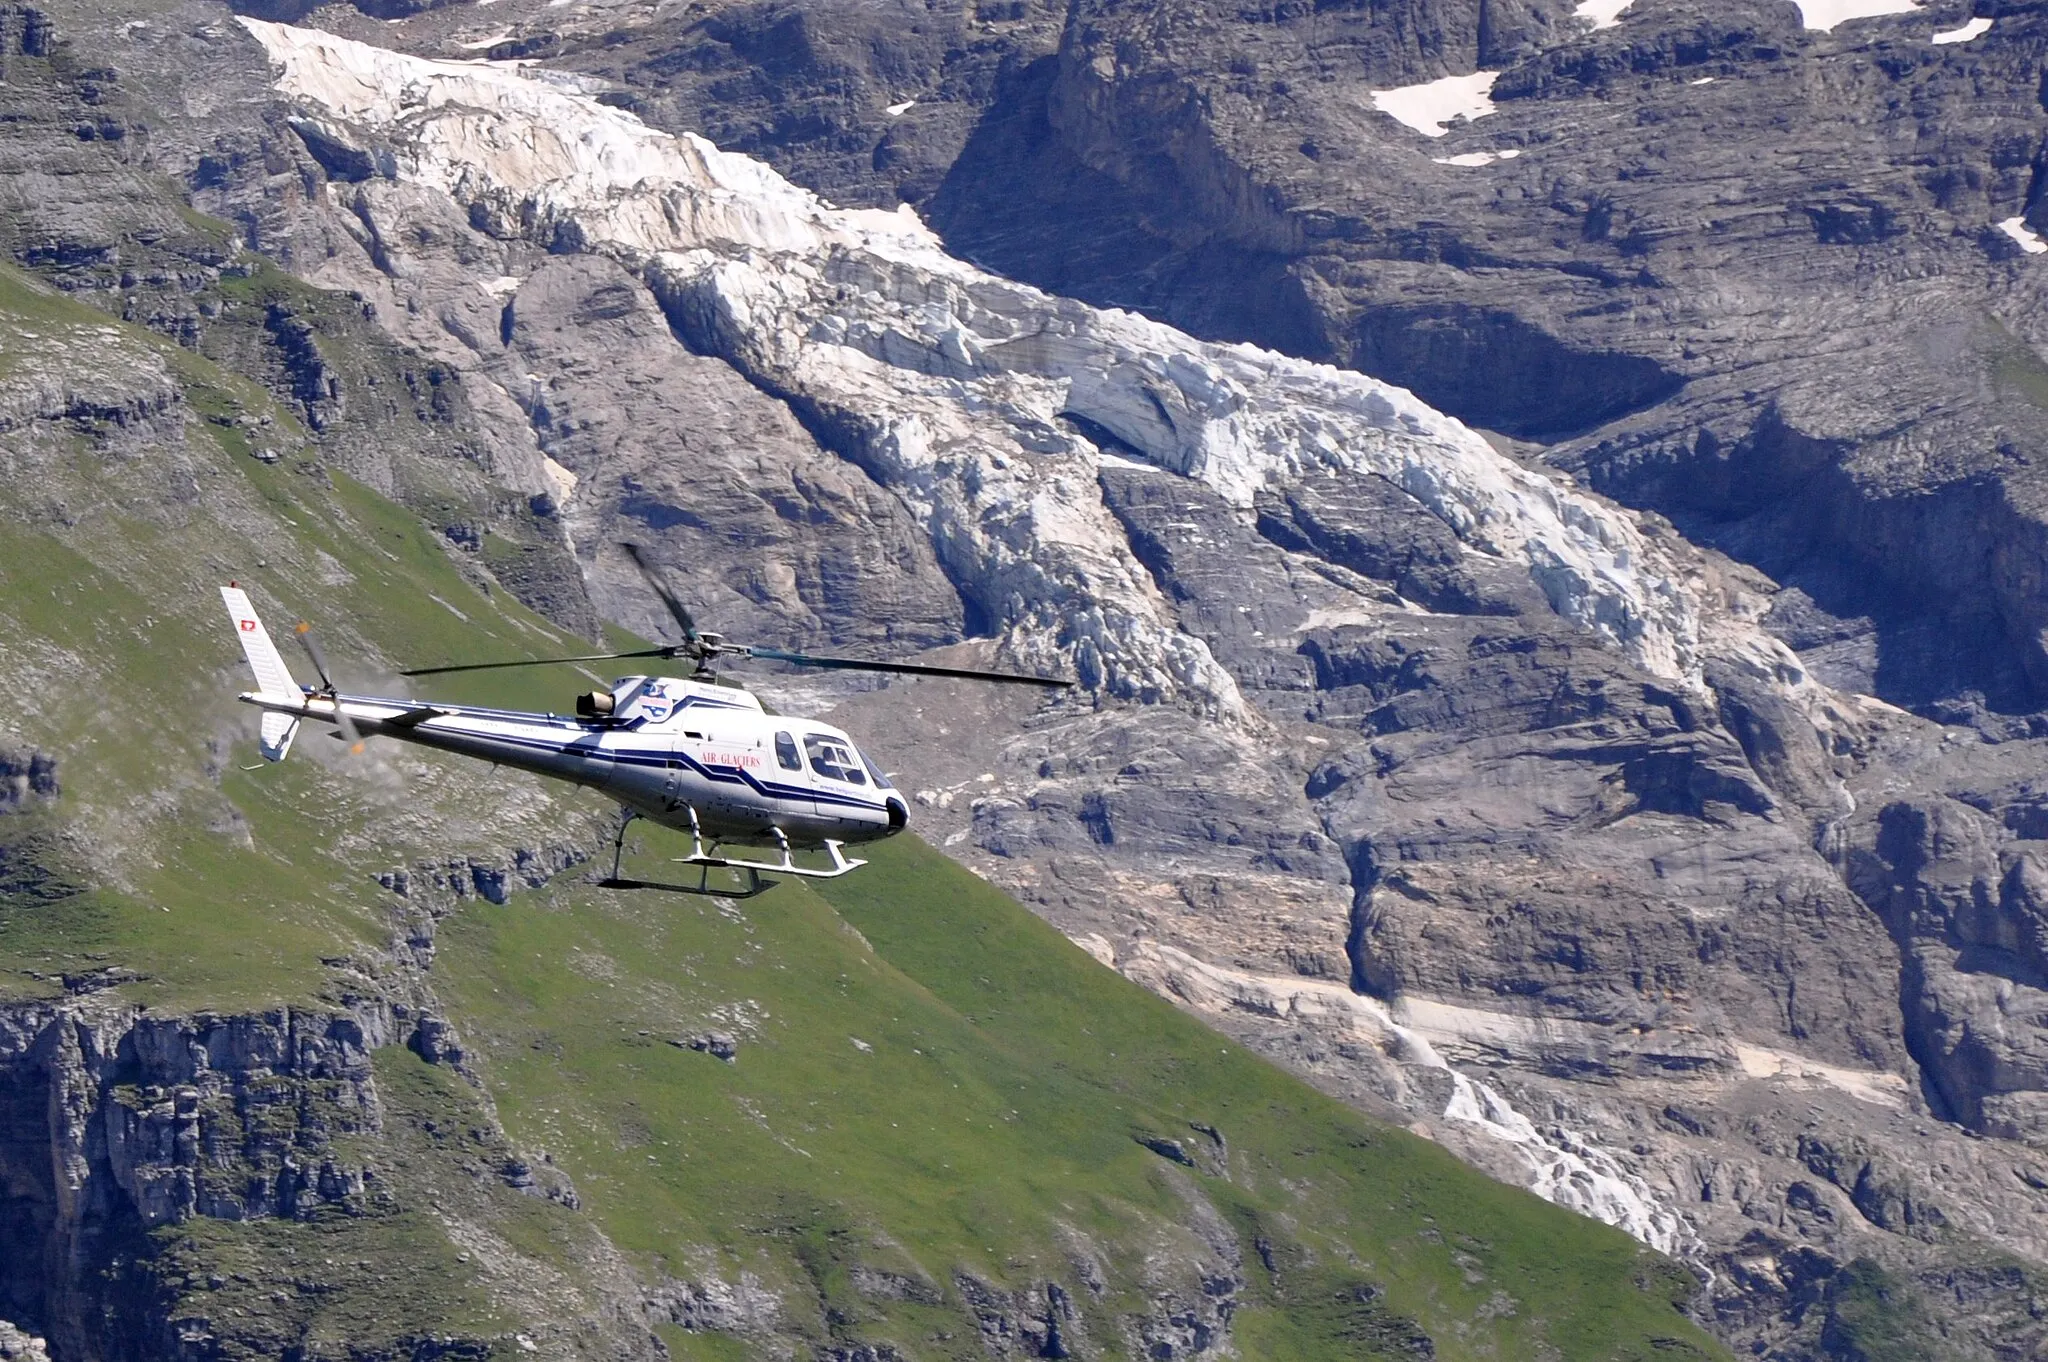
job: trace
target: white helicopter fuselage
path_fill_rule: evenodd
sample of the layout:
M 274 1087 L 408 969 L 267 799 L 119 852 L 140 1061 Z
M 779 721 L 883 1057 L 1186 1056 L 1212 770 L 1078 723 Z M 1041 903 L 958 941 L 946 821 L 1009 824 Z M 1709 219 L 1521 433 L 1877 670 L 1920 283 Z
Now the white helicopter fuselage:
M 431 747 L 572 782 L 601 792 L 644 818 L 716 841 L 752 845 L 778 844 L 777 831 L 798 849 L 875 840 L 903 830 L 908 804 L 843 731 L 830 725 L 771 715 L 744 689 L 676 678 L 632 676 L 613 683 L 613 713 L 595 718 L 303 690 L 295 699 L 255 691 L 239 698 L 268 711 L 302 719 L 335 722 L 337 709 L 365 734 Z
M 562 715 L 314 690 L 296 683 L 242 588 L 231 582 L 221 594 L 259 688 L 238 698 L 264 711 L 259 748 L 267 761 L 283 761 L 302 721 L 314 721 L 476 758 L 575 783 L 601 792 L 640 817 L 693 834 L 691 862 L 726 864 L 705 849 L 705 842 L 777 846 L 782 861 L 753 867 L 828 878 L 852 868 L 837 847 L 893 835 L 907 825 L 907 803 L 842 730 L 829 725 L 768 715 L 754 695 L 740 688 L 668 677 L 630 676 L 580 699 L 578 715 Z M 828 871 L 790 863 L 790 849 L 825 849 L 833 862 Z

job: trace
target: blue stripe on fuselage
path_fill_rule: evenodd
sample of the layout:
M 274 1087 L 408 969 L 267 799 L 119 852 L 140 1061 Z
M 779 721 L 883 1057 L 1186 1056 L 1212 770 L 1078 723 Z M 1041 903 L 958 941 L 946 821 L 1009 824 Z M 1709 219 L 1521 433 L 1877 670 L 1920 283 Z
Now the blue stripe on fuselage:
M 807 800 L 886 815 L 887 806 L 835 790 L 765 782 L 740 767 L 705 765 L 681 750 L 606 748 L 589 744 L 588 739 L 608 731 L 622 731 L 616 726 L 587 723 L 527 712 L 435 703 L 431 707 L 441 712 L 434 717 L 494 719 L 578 734 L 576 741 L 560 742 L 509 734 L 475 734 L 465 735 L 531 750 L 609 759 L 618 764 L 665 769 L 673 758 L 713 782 L 744 784 L 766 797 L 788 800 Z M 336 697 L 346 703 L 371 704 L 409 710 L 420 706 L 413 702 L 379 697 L 344 695 Z M 746 706 L 686 697 L 713 707 L 751 710 Z M 435 731 L 423 725 L 419 726 L 427 733 Z

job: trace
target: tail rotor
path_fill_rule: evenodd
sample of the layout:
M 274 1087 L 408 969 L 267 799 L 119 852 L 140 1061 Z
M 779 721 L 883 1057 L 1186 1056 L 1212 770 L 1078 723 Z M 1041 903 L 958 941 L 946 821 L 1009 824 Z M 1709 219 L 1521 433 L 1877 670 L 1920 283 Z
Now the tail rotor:
M 321 694 L 334 704 L 334 717 L 351 755 L 361 755 L 366 749 L 366 742 L 339 702 L 337 688 L 332 680 L 325 657 L 308 621 L 301 620 L 294 627 L 294 632 L 307 654 L 321 682 Z

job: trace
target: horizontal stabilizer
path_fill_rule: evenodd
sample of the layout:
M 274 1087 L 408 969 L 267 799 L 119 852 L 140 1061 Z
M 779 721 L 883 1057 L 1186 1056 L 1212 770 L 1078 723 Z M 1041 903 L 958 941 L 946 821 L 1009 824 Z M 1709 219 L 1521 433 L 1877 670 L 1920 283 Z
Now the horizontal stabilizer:
M 278 762 L 284 760 L 288 753 L 299 728 L 299 721 L 296 717 L 272 711 L 264 713 L 261 720 L 259 747 L 262 755 L 267 761 Z
M 413 728 L 435 717 L 456 713 L 441 707 L 426 705 L 412 708 L 390 718 L 375 720 L 377 724 L 387 728 Z

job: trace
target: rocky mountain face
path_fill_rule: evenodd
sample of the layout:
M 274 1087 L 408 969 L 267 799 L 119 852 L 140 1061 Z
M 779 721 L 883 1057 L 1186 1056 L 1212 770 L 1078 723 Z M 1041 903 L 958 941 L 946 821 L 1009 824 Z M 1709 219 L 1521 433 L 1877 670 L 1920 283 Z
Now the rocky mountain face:
M 2024 1356 L 2037 1347 L 2048 1105 L 2041 637 L 2043 404 L 2042 5 L 1980 2 L 1974 37 L 1954 7 L 1826 23 L 1818 5 L 1388 3 L 1350 6 L 673 4 L 242 5 L 248 24 L 198 0 L 170 10 L 52 4 L 8 19 L 13 256 L 74 295 L 262 373 L 310 427 L 355 422 L 355 474 L 426 516 L 477 568 L 568 629 L 663 626 L 613 543 L 648 541 L 707 620 L 769 644 L 934 649 L 1075 673 L 1085 694 L 1055 705 L 935 683 L 867 690 L 763 676 L 783 709 L 832 709 L 915 793 L 920 827 L 1109 963 L 1360 1106 L 1695 1265 L 1701 1317 L 1729 1343 L 1765 1356 Z M 280 272 L 269 294 L 221 299 L 211 282 L 243 259 L 141 186 L 166 176 Z M 1463 119 L 1397 121 L 1376 95 L 1491 75 Z M 124 412 L 78 382 L 56 410 Z

